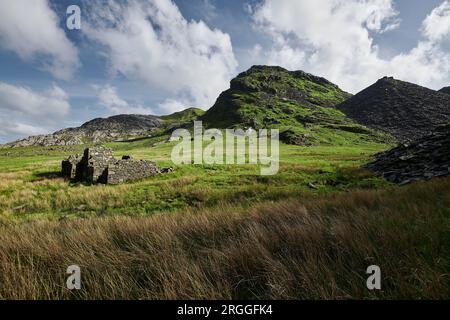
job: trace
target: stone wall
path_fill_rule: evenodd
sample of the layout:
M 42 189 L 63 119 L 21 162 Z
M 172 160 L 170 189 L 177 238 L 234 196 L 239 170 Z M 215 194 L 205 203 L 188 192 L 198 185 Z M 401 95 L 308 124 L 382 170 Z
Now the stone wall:
M 135 161 L 131 159 L 122 159 L 108 166 L 106 176 L 107 182 L 105 183 L 112 184 L 117 184 L 125 182 L 125 181 L 142 179 L 147 177 L 156 175 L 161 173 L 154 162 L 142 160 L 138 161 Z
M 107 183 L 106 179 L 105 172 L 109 165 L 117 161 L 113 155 L 112 149 L 103 147 L 90 148 L 85 149 L 83 158 L 80 165 L 80 169 L 82 173 L 82 181 L 89 183 Z
M 148 177 L 167 172 L 172 172 L 171 168 L 162 169 L 158 168 L 154 162 L 142 160 L 138 161 L 133 160 L 130 156 L 125 156 L 120 160 L 115 158 L 111 149 L 102 146 L 98 147 L 85 149 L 83 156 L 71 156 L 62 162 L 62 175 L 66 178 L 78 182 L 82 182 L 90 184 L 100 183 L 107 184 L 117 184 L 132 180 L 142 179 Z
M 62 173 L 63 177 L 65 177 L 69 179 L 75 179 L 76 177 L 77 168 L 77 164 L 81 162 L 82 156 L 78 155 L 74 155 L 76 156 L 70 156 L 65 160 L 62 161 Z

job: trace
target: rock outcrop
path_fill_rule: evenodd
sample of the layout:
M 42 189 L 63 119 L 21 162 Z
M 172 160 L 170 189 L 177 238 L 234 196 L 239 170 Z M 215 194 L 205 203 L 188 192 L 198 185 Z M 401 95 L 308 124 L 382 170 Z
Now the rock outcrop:
M 399 142 L 411 142 L 432 132 L 436 127 L 450 122 L 450 95 L 419 86 L 414 84 L 397 80 L 393 78 L 386 77 L 381 79 L 373 85 L 364 90 L 336 107 L 342 111 L 348 116 L 359 123 L 370 128 L 382 131 L 391 135 L 396 138 Z
M 74 132 L 74 134 L 61 134 L 61 132 L 52 134 L 33 136 L 8 143 L 0 147 L 6 148 L 10 147 L 11 148 L 25 147 L 34 146 L 70 146 L 83 144 L 84 134 L 78 134 Z
M 99 147 L 85 149 L 83 156 L 71 156 L 62 161 L 62 175 L 66 178 L 78 182 L 82 182 L 90 184 L 102 183 L 103 184 L 117 184 L 132 180 L 137 180 L 163 173 L 170 172 L 171 168 L 159 169 L 154 162 L 143 160 L 135 161 L 129 156 L 125 156 L 119 160 L 114 157 L 111 149 L 101 146 Z
M 364 167 L 392 182 L 403 184 L 408 184 L 416 181 L 427 180 L 438 177 L 450 176 L 450 124 L 437 128 L 435 132 L 428 136 L 422 138 L 409 145 L 402 145 L 389 151 L 377 155 L 376 160 L 366 165 Z

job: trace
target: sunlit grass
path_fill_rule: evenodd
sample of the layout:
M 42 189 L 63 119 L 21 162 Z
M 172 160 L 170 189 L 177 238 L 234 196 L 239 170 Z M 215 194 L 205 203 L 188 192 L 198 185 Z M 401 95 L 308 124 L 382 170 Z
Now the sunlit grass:
M 447 299 L 450 295 L 449 276 L 450 220 L 450 179 L 444 179 L 401 188 L 391 187 L 387 190 L 371 190 L 325 195 L 318 197 L 259 203 L 252 207 L 223 203 L 213 208 L 184 210 L 174 215 L 165 213 L 144 217 L 97 218 L 38 222 L 0 224 L 0 298 L 5 299 Z M 70 291 L 65 287 L 66 267 L 73 264 L 80 265 L 82 272 L 82 290 Z M 369 291 L 366 286 L 366 268 L 371 265 L 378 265 L 382 271 L 382 290 Z M 192 181 L 178 181 L 181 187 Z
M 75 217 L 118 215 L 142 216 L 167 211 L 176 211 L 190 207 L 212 207 L 224 201 L 239 204 L 249 205 L 266 200 L 277 200 L 290 197 L 301 197 L 337 191 L 344 191 L 357 188 L 373 188 L 387 184 L 359 167 L 375 153 L 384 149 L 385 145 L 374 144 L 332 147 L 328 146 L 304 147 L 281 145 L 280 168 L 278 175 L 264 177 L 260 175 L 260 167 L 252 165 L 173 165 L 171 158 L 172 147 L 177 143 L 161 144 L 153 147 L 154 140 L 144 140 L 131 143 L 115 143 L 109 144 L 115 151 L 117 157 L 130 153 L 135 159 L 146 159 L 156 161 L 159 166 L 174 166 L 175 172 L 117 186 L 106 186 L 102 185 L 88 186 L 70 183 L 59 177 L 61 159 L 68 155 L 82 152 L 83 147 L 79 146 L 67 148 L 30 148 L 0 150 L 0 219 L 21 219 Z

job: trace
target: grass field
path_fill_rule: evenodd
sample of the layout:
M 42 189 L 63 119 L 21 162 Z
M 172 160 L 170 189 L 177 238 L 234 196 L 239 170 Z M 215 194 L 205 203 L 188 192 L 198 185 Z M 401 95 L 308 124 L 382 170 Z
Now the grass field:
M 59 177 L 61 160 L 68 154 L 82 152 L 82 147 L 64 148 L 34 148 L 1 150 L 0 155 L 0 219 L 13 220 L 41 218 L 56 219 L 63 217 L 77 217 L 121 215 L 134 216 L 145 216 L 161 212 L 173 212 L 190 207 L 199 208 L 216 206 L 221 203 L 233 203 L 243 205 L 250 205 L 260 201 L 305 197 L 336 191 L 345 191 L 357 188 L 365 189 L 386 185 L 384 181 L 373 176 L 359 167 L 375 153 L 387 147 L 379 144 L 368 144 L 364 146 L 318 147 L 302 147 L 281 145 L 280 170 L 276 176 L 260 176 L 259 166 L 249 165 L 233 166 L 227 165 L 215 166 L 207 165 L 177 166 L 173 173 L 117 186 L 86 186 L 82 184 L 71 184 Z M 170 157 L 174 143 L 164 144 L 151 148 L 152 141 L 145 140 L 132 143 L 114 143 L 110 145 L 118 156 L 130 153 L 137 159 L 151 159 L 161 166 L 173 166 Z
M 280 173 L 274 176 L 260 176 L 256 166 L 176 166 L 173 173 L 116 186 L 89 186 L 66 182 L 59 176 L 60 162 L 65 155 L 83 151 L 81 147 L 0 149 L 0 298 L 33 299 L 192 299 L 240 298 L 257 299 L 334 299 L 421 298 L 438 299 L 450 297 L 449 273 L 450 223 L 450 180 L 444 179 L 400 188 L 372 175 L 360 167 L 378 152 L 387 149 L 386 145 L 368 143 L 357 145 L 302 147 L 282 145 Z M 156 141 L 150 140 L 110 144 L 116 155 L 130 154 L 137 158 L 155 160 L 160 166 L 171 166 L 170 155 L 173 144 L 151 145 Z M 82 290 L 70 291 L 65 288 L 66 267 L 77 263 L 82 269 Z M 374 264 L 382 267 L 382 291 L 369 291 L 366 287 L 366 267 Z

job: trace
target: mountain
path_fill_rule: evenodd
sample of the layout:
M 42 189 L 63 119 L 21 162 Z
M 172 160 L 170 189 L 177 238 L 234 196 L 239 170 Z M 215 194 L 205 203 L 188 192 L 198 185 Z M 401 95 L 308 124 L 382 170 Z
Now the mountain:
M 100 142 L 111 141 L 133 137 L 149 136 L 153 130 L 160 128 L 163 124 L 163 120 L 155 116 L 139 115 L 118 115 L 107 118 L 97 118 L 85 123 L 79 127 L 63 129 L 52 134 L 33 136 L 6 144 L 6 147 L 46 146 L 75 145 L 92 142 Z
M 400 81 L 390 77 L 385 77 L 336 107 L 342 111 L 348 116 L 361 124 L 373 129 L 382 131 L 392 135 L 400 142 L 409 142 L 428 134 L 437 126 L 445 124 L 450 121 L 450 95 L 419 86 L 411 83 Z
M 212 108 L 207 111 L 205 115 L 201 117 L 207 127 L 220 128 L 280 128 L 280 136 L 283 141 L 289 143 L 306 145 L 318 143 L 334 143 L 339 140 L 354 139 L 373 139 L 377 134 L 346 117 L 342 112 L 332 107 L 352 97 L 349 93 L 342 91 L 339 87 L 325 79 L 300 71 L 289 71 L 280 67 L 270 66 L 253 66 L 249 70 L 238 75 L 230 84 L 230 89 L 221 94 Z
M 415 181 L 426 180 L 437 177 L 450 176 L 450 124 L 438 128 L 430 135 L 421 138 L 414 142 L 409 146 L 403 145 L 386 152 L 378 155 L 375 161 L 366 165 L 366 168 L 390 181 L 403 184 L 407 184 Z
M 438 91 L 444 93 L 445 93 L 450 95 L 450 85 L 449 87 L 445 87 Z
M 79 127 L 63 129 L 52 134 L 45 135 L 33 136 L 6 144 L 4 147 L 48 146 L 55 146 L 76 145 L 90 143 L 120 141 L 151 136 L 156 130 L 169 128 L 171 126 L 180 126 L 187 122 L 192 122 L 205 112 L 200 109 L 192 108 L 166 116 L 138 115 L 118 115 L 107 118 L 97 118 L 85 123 Z
M 139 132 L 151 130 L 156 127 L 160 127 L 162 123 L 161 119 L 155 116 L 147 115 L 118 115 L 107 118 L 97 118 L 83 124 L 80 128 L 72 129 L 67 130 L 81 130 L 86 132 L 105 131 L 109 131 L 119 133 L 131 133 L 131 135 L 135 132 Z

